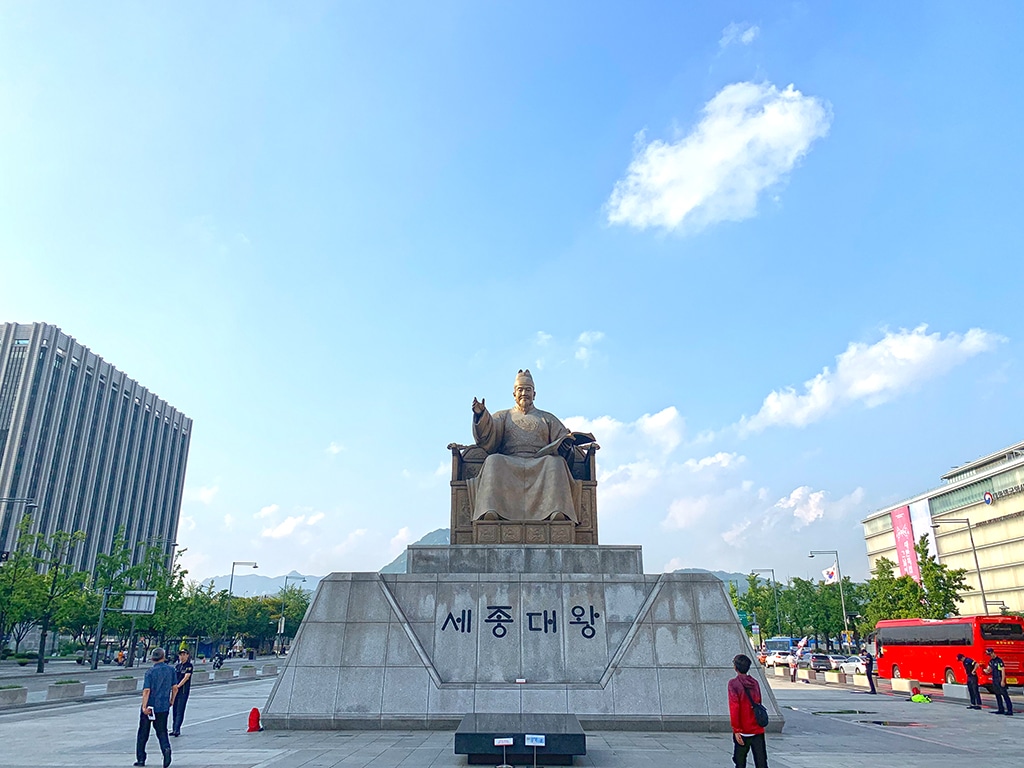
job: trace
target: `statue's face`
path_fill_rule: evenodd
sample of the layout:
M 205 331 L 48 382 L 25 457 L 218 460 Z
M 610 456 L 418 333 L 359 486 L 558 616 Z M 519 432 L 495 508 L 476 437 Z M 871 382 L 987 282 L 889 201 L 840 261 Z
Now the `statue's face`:
M 517 383 L 514 387 L 513 393 L 516 403 L 522 410 L 532 406 L 535 396 L 535 391 L 533 386 L 528 384 L 521 384 Z

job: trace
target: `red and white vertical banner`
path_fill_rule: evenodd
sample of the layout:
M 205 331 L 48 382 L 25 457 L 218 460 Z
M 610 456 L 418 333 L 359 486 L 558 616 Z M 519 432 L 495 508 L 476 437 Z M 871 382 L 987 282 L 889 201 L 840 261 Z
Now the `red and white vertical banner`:
M 919 568 L 914 535 L 909 506 L 905 506 L 891 511 L 891 517 L 896 546 L 897 560 L 901 576 L 910 576 L 916 581 L 920 583 L 921 578 Z

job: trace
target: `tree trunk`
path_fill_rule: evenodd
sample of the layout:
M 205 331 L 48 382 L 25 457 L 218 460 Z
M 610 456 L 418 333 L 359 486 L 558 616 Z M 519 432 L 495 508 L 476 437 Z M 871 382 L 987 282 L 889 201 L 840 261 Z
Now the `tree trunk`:
M 41 630 L 36 673 L 44 673 L 44 668 L 46 652 L 46 645 L 50 619 L 49 615 L 44 615 L 41 626 Z

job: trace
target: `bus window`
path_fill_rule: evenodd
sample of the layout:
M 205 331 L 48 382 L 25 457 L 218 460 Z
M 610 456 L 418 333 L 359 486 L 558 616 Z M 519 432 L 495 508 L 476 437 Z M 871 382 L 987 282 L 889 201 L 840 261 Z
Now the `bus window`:
M 981 637 L 985 640 L 1024 640 L 1024 628 L 1021 624 L 1007 623 L 988 623 L 982 622 L 980 625 Z

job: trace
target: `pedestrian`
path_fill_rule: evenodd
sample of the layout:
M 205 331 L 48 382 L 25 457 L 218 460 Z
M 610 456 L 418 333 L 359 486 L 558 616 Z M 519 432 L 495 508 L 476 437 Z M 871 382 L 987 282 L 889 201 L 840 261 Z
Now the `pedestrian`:
M 729 680 L 727 688 L 731 724 L 733 735 L 733 762 L 737 768 L 745 768 L 748 752 L 753 751 L 755 768 L 764 768 L 768 767 L 765 739 L 765 728 L 757 720 L 754 704 L 761 704 L 761 693 L 758 681 L 748 674 L 751 664 L 751 659 L 742 653 L 732 659 L 736 676 Z
M 861 652 L 861 658 L 864 664 L 865 671 L 869 685 L 869 694 L 877 694 L 874 679 L 874 658 L 866 648 Z
M 989 673 L 992 680 L 992 688 L 996 698 L 997 710 L 994 714 L 1013 716 L 1013 709 L 1006 684 L 1005 673 L 1005 665 L 1003 661 L 995 652 L 994 648 L 986 648 L 985 652 L 989 657 Z
M 967 708 L 978 710 L 982 709 L 982 704 L 979 687 L 978 674 L 978 665 L 975 660 L 961 653 L 956 656 L 964 667 L 965 670 L 970 703 Z
M 167 768 L 171 763 L 171 749 L 168 736 L 167 721 L 175 694 L 176 674 L 173 668 L 166 663 L 166 655 L 164 649 L 157 647 L 152 652 L 153 666 L 147 671 L 144 679 L 140 720 L 137 734 L 135 766 L 145 766 L 147 756 L 145 748 L 150 735 L 151 726 L 155 729 L 163 756 L 163 767 Z
M 180 732 L 190 691 L 191 678 L 193 673 L 193 665 L 190 658 L 190 654 L 187 649 L 183 649 L 179 651 L 179 659 L 174 668 L 177 676 L 177 682 L 175 686 L 175 695 L 173 703 L 173 709 L 172 726 L 170 735 L 176 737 L 180 736 Z
M 791 682 L 795 683 L 797 679 L 798 655 L 791 650 L 789 657 L 789 665 Z

